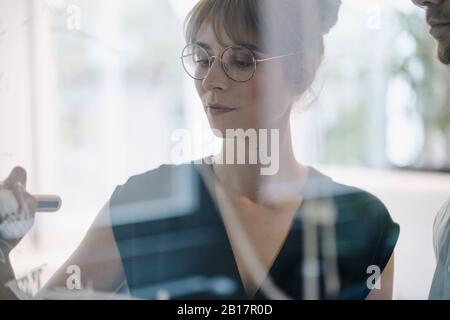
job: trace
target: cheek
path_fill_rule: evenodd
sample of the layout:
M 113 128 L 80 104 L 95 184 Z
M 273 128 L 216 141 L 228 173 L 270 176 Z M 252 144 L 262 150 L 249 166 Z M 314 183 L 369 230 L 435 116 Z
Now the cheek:
M 251 108 L 253 109 L 257 108 L 260 103 L 262 92 L 260 87 L 257 81 L 253 81 L 254 79 L 253 80 L 246 84 L 246 85 L 242 86 L 241 95 L 243 98 L 245 95 L 245 101 L 246 99 L 248 104 L 249 103 Z
M 203 103 L 203 97 L 205 93 L 205 89 L 204 89 L 201 81 L 196 80 L 195 83 L 195 87 L 198 95 L 201 99 Z
M 255 90 L 257 96 L 260 101 L 260 104 L 263 109 L 272 112 L 283 110 L 291 105 L 292 101 L 292 90 L 290 82 L 286 78 L 286 77 L 280 69 L 277 69 L 268 76 L 259 78 L 258 83 Z

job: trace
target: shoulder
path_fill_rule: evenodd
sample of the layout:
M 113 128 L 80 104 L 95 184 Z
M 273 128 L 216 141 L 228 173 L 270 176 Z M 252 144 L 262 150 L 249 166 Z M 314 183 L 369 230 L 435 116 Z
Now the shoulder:
M 326 211 L 334 212 L 332 228 L 324 228 L 322 232 L 332 234 L 336 240 L 335 245 L 340 278 L 342 287 L 339 297 L 345 299 L 357 297 L 366 298 L 369 292 L 366 282 L 369 276 L 370 268 L 377 267 L 381 272 L 385 269 L 392 255 L 399 236 L 399 226 L 393 221 L 387 208 L 376 196 L 362 189 L 336 182 L 331 178 L 313 169 L 311 178 L 307 184 L 307 201 L 312 198 L 314 203 L 318 202 L 326 204 Z M 313 210 L 312 214 L 316 214 L 317 210 Z
M 445 289 L 448 284 L 447 275 L 449 271 L 450 247 L 450 198 L 443 205 L 436 216 L 433 227 L 433 242 L 436 259 L 436 266 L 429 295 L 429 299 L 436 300 L 450 299 L 450 291 Z
M 174 186 L 183 184 L 184 180 L 192 176 L 194 170 L 192 163 L 186 163 L 178 165 L 163 164 L 151 170 L 129 177 L 125 183 L 117 186 L 110 200 L 110 206 L 121 204 L 124 202 L 136 202 L 143 199 L 160 199 L 165 197 L 173 191 Z
M 162 218 L 175 217 L 191 211 L 197 206 L 200 199 L 200 194 L 203 189 L 198 171 L 200 162 L 196 161 L 180 164 L 163 164 L 156 168 L 143 173 L 131 176 L 125 183 L 117 186 L 114 191 L 109 201 L 109 209 L 112 222 L 116 225 L 121 225 L 156 220 Z
M 375 252 L 382 251 L 385 258 L 389 258 L 394 248 L 399 236 L 400 228 L 398 224 L 394 222 L 387 208 L 379 198 L 372 194 L 362 189 L 333 182 L 335 191 L 334 200 L 338 214 L 338 223 L 344 226 L 344 230 L 350 230 L 347 228 L 354 228 L 355 230 L 349 233 L 353 236 L 359 235 L 365 245 L 366 249 L 375 250 Z
M 448 199 L 441 208 L 437 214 L 434 221 L 433 228 L 433 241 L 435 253 L 438 259 L 443 251 L 447 254 L 447 246 L 444 245 L 444 243 L 450 240 L 450 199 Z M 441 249 L 445 246 L 445 250 Z
M 398 224 L 394 222 L 388 210 L 381 200 L 374 195 L 366 191 L 359 188 L 338 183 L 317 171 L 316 178 L 321 181 L 319 189 L 328 193 L 324 198 L 330 200 L 336 213 L 335 217 L 337 237 L 342 246 L 340 249 L 343 254 L 357 255 L 366 261 L 384 267 L 388 261 L 393 251 L 399 236 L 400 228 Z
M 375 218 L 383 220 L 390 220 L 391 218 L 388 210 L 381 200 L 374 195 L 362 189 L 336 182 L 331 178 L 312 168 L 312 172 L 308 188 L 308 197 L 332 200 L 336 210 L 340 216 L 339 218 L 343 220 L 361 221 L 366 219 Z

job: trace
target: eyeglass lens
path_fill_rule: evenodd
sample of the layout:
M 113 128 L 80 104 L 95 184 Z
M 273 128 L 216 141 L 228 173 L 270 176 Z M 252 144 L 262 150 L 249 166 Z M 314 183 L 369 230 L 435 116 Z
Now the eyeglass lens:
M 222 68 L 228 77 L 235 81 L 242 82 L 250 80 L 254 75 L 256 68 L 256 61 L 252 51 L 244 47 L 235 46 L 226 49 L 223 53 L 221 59 Z M 183 65 L 189 76 L 197 80 L 201 80 L 205 79 L 215 59 L 203 47 L 193 44 L 188 46 L 183 50 L 182 59 Z

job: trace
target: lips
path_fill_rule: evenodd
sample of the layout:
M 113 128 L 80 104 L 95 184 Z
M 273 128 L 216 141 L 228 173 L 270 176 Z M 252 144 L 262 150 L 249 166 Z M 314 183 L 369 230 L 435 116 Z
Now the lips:
M 235 108 L 220 104 L 211 104 L 207 106 L 207 108 L 211 115 L 218 115 L 228 113 L 236 110 L 236 108 Z
M 431 30 L 433 34 L 433 31 L 439 30 L 443 28 L 448 27 L 450 26 L 450 21 L 448 20 L 446 21 L 433 19 L 429 18 L 431 19 L 428 19 L 428 24 L 431 26 Z
M 450 21 L 439 22 L 435 21 L 430 21 L 429 23 L 431 27 L 435 27 L 446 26 L 450 25 Z

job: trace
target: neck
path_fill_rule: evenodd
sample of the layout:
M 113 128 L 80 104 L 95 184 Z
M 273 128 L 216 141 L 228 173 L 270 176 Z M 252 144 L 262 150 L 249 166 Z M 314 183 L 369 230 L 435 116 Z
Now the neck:
M 221 185 L 235 193 L 248 198 L 253 201 L 259 203 L 274 203 L 287 202 L 298 198 L 300 188 L 296 187 L 303 183 L 307 174 L 308 169 L 297 162 L 293 151 L 290 125 L 286 125 L 285 129 L 275 131 L 267 130 L 266 139 L 261 139 L 261 135 L 258 136 L 256 145 L 246 138 L 239 140 L 239 138 L 228 139 L 224 139 L 221 151 L 218 155 L 214 156 L 214 171 Z M 245 146 L 245 159 L 244 163 L 238 161 L 239 147 L 239 143 Z M 268 160 L 270 160 L 270 169 L 268 169 Z

